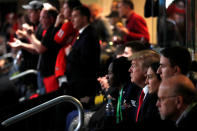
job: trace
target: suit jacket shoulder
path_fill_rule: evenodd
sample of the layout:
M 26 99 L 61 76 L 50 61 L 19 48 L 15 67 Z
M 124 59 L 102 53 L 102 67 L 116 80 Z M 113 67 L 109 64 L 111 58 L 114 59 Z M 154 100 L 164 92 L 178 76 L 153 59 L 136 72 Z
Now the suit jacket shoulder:
M 189 129 L 190 128 L 195 129 L 196 128 L 197 114 L 197 103 L 186 115 L 182 118 L 178 125 L 178 128 Z

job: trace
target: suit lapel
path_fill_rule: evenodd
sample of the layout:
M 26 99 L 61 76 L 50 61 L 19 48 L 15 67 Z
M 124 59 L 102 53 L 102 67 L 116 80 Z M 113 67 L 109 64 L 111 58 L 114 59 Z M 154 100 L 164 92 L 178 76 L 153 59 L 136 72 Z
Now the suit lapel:
M 139 116 L 138 120 L 139 118 L 139 120 L 143 118 L 144 114 L 144 111 L 147 110 L 147 106 L 148 106 L 150 102 L 149 98 L 150 100 L 150 94 L 148 93 L 144 99 L 142 105 L 140 109 Z
M 83 31 L 82 33 L 78 33 L 78 35 L 74 44 L 73 45 L 74 47 L 78 45 L 79 43 L 80 45 L 80 41 L 84 38 L 82 37 L 87 34 L 90 27 L 89 24 Z

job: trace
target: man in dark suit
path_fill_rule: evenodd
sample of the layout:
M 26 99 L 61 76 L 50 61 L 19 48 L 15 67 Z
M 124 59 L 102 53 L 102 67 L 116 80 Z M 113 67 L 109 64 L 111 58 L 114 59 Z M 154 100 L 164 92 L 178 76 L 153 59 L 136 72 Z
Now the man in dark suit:
M 91 96 L 95 96 L 96 95 L 97 87 L 97 74 L 99 69 L 100 57 L 100 47 L 98 38 L 95 34 L 95 30 L 90 26 L 90 11 L 87 7 L 83 6 L 80 6 L 73 9 L 71 17 L 73 25 L 73 27 L 79 31 L 79 34 L 74 43 L 66 48 L 65 50 L 66 54 L 66 72 L 65 74 L 67 78 L 68 82 L 67 81 L 67 86 L 65 86 L 65 94 L 75 97 L 80 100 L 80 98 L 85 98 L 88 102 Z M 59 105 L 57 105 L 56 118 L 56 127 L 57 131 L 60 131 L 65 130 L 65 120 L 67 113 L 75 109 L 72 104 L 66 103 L 62 103 Z M 85 104 L 83 103 L 84 108 L 86 108 Z
M 134 126 L 130 128 L 156 128 L 155 125 L 156 122 L 160 122 L 157 120 L 161 120 L 159 117 L 158 111 L 156 106 L 155 106 L 157 101 L 157 97 L 149 94 L 148 92 L 148 88 L 145 82 L 146 80 L 146 73 L 150 65 L 155 62 L 159 62 L 159 54 L 151 50 L 144 50 L 133 54 L 130 58 L 132 61 L 132 65 L 129 70 L 131 74 L 131 81 L 133 82 L 141 88 L 142 90 L 139 95 L 139 97 L 136 106 L 136 115 L 135 120 L 136 122 Z
M 162 82 L 159 88 L 157 106 L 160 113 L 161 119 L 167 120 L 171 120 L 175 122 L 176 127 L 183 129 L 194 129 L 196 128 L 197 110 L 197 91 L 194 85 L 191 80 L 184 75 L 180 74 L 162 80 Z
M 93 95 L 95 95 L 96 91 L 97 84 L 97 78 L 99 69 L 100 55 L 100 47 L 98 38 L 95 33 L 95 31 L 90 24 L 90 11 L 87 7 L 83 6 L 82 6 L 75 8 L 72 13 L 72 20 L 74 28 L 79 30 L 79 35 L 76 40 L 71 49 L 71 46 L 66 49 L 67 55 L 67 64 L 66 75 L 68 80 L 68 84 L 71 90 L 70 90 L 72 95 L 78 98 L 81 98 L 86 96 L 89 97 Z

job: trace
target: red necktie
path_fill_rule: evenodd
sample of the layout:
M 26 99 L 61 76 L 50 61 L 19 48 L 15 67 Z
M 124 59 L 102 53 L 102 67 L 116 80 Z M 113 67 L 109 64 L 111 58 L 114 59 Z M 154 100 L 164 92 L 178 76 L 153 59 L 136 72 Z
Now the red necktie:
M 145 96 L 143 89 L 140 95 L 139 102 L 139 103 L 137 111 L 136 119 L 136 123 L 138 121 L 138 117 L 141 106 L 143 102 L 144 94 Z

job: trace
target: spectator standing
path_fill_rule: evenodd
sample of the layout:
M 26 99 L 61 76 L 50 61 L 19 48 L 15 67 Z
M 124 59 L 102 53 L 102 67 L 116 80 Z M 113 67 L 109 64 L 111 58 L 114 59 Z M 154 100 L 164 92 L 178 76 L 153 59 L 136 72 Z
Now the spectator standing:
M 136 40 L 140 41 L 145 44 L 149 43 L 149 40 L 150 38 L 146 22 L 143 18 L 134 12 L 134 5 L 132 1 L 130 0 L 121 0 L 118 5 L 118 10 L 120 17 L 125 18 L 126 18 L 126 26 L 124 26 L 121 24 L 117 24 L 118 29 L 124 34 L 124 42 L 127 42 Z
M 26 32 L 27 28 L 27 26 L 29 26 L 33 27 L 35 36 L 39 40 L 43 39 L 42 38 L 43 29 L 41 24 L 39 20 L 40 18 L 40 14 L 43 7 L 43 3 L 42 2 L 33 0 L 34 1 L 30 1 L 27 5 L 22 5 L 22 8 L 25 9 L 29 21 L 26 21 L 25 25 L 24 23 L 21 30 L 17 30 L 16 35 L 17 33 L 17 38 L 18 38 L 23 42 L 27 43 L 31 43 L 29 39 L 22 36 L 21 38 L 20 32 L 22 31 Z M 22 60 L 20 64 L 19 70 L 22 72 L 23 71 L 27 71 L 25 70 L 32 69 L 37 70 L 37 67 L 39 58 L 39 54 L 35 53 L 28 52 L 27 50 L 23 49 L 21 49 L 22 53 Z M 28 92 L 27 92 L 30 96 L 36 93 L 36 90 L 40 88 L 40 85 L 43 85 L 43 82 L 38 84 L 38 80 L 34 80 L 38 78 L 33 76 L 31 77 L 26 77 L 24 81 L 23 80 L 23 84 L 26 83 L 26 85 L 29 85 L 29 81 L 31 81 L 33 84 L 33 86 L 30 86 L 31 88 L 27 90 L 30 90 L 29 94 Z M 39 77 L 39 72 L 38 75 Z
M 112 36 L 111 41 L 115 44 L 123 44 L 122 39 L 123 39 L 123 35 L 122 32 L 119 31 L 116 26 L 117 23 L 121 22 L 121 18 L 119 16 L 118 11 L 113 11 L 108 15 L 106 16 L 109 20 L 111 31 L 112 29 Z
M 71 47 L 71 45 L 69 45 L 66 49 L 66 76 L 68 81 L 67 83 L 68 87 L 66 89 L 66 94 L 73 95 L 71 96 L 75 97 L 80 100 L 81 98 L 85 97 L 88 99 L 91 97 L 96 95 L 97 90 L 98 86 L 97 79 L 96 79 L 99 72 L 100 56 L 100 49 L 99 40 L 95 33 L 95 29 L 91 26 L 90 21 L 91 14 L 89 8 L 85 6 L 79 6 L 75 8 L 74 8 L 72 12 L 71 18 L 72 18 L 73 27 L 79 31 L 79 35 L 78 35 L 76 40 Z M 68 104 L 61 103 L 60 105 L 57 105 L 57 113 L 56 122 L 57 129 L 61 131 L 65 129 L 65 120 L 68 112 L 69 112 L 74 109 L 70 105 L 68 109 Z
M 158 36 L 159 34 L 158 41 L 159 39 L 158 43 L 160 47 L 164 47 L 181 46 L 185 46 L 185 28 L 186 28 L 184 24 L 185 24 L 185 8 L 181 8 L 174 2 L 167 8 L 166 12 L 166 16 L 165 21 L 161 22 L 160 21 L 160 26 L 158 30 Z
M 22 24 L 22 28 L 18 29 L 15 33 L 17 38 L 26 43 L 30 43 L 30 40 L 22 35 L 22 32 L 26 32 L 29 27 L 33 28 L 34 29 L 34 33 L 37 39 L 41 40 L 42 39 L 42 35 L 43 29 L 39 21 L 40 15 L 40 13 L 43 7 L 43 3 L 39 1 L 31 1 L 26 5 L 22 5 L 22 8 L 26 10 L 27 16 L 25 23 Z M 36 70 L 37 68 L 38 61 L 39 57 L 39 55 L 35 53 L 31 53 L 26 50 L 22 49 L 19 49 L 17 53 L 20 58 L 17 61 L 14 65 L 10 73 L 10 75 L 12 75 L 17 72 L 22 72 L 27 70 L 32 69 Z M 37 87 L 37 77 L 34 75 L 28 75 L 28 77 L 26 77 L 18 83 L 19 86 L 18 91 L 20 92 L 20 96 L 28 99 L 29 98 L 34 94 L 36 93 Z
M 41 91 L 40 94 L 44 94 L 55 90 L 58 88 L 58 82 L 57 82 L 55 77 L 54 74 L 55 63 L 58 51 L 59 51 L 60 47 L 58 44 L 56 44 L 52 38 L 54 37 L 54 26 L 56 18 L 58 12 L 57 11 L 54 7 L 47 3 L 46 4 L 45 2 L 44 7 L 41 12 L 40 19 L 42 26 L 45 30 L 43 34 L 43 37 L 41 41 L 40 42 L 32 32 L 31 34 L 32 31 L 25 32 L 25 34 L 24 35 L 29 39 L 31 44 L 20 42 L 22 41 L 17 40 L 18 42 L 9 43 L 9 45 L 13 48 L 22 48 L 30 52 L 35 52 L 41 55 L 40 56 L 40 57 L 38 65 L 38 69 L 41 75 L 41 77 L 43 77 L 40 82 L 44 82 L 45 88 L 43 87 L 39 90 Z M 46 93 L 45 91 L 46 88 Z
M 92 23 L 91 23 L 97 33 L 98 36 L 101 44 L 103 43 L 104 44 L 108 43 L 110 41 L 111 37 L 111 31 L 109 25 L 106 20 L 103 20 L 105 19 L 101 17 L 102 9 L 98 4 L 94 3 L 92 4 L 89 5 L 89 6 L 91 13 L 91 19 Z
M 16 13 L 12 12 L 11 12 L 7 14 L 6 13 L 5 21 L 2 26 L 1 30 L 2 31 L 0 32 L 5 34 L 6 40 L 12 42 L 14 37 L 14 35 L 17 29 L 18 29 L 18 25 L 19 23 L 17 21 L 17 17 L 18 17 Z M 7 49 L 8 52 L 11 50 Z
M 72 91 L 72 95 L 78 98 L 80 98 L 86 96 L 90 96 L 95 95 L 96 87 L 96 79 L 99 71 L 100 55 L 100 47 L 99 43 L 98 38 L 95 34 L 95 30 L 94 29 L 90 24 L 90 11 L 87 7 L 83 6 L 74 9 L 72 13 L 72 20 L 74 28 L 79 30 L 79 36 L 73 45 L 71 51 L 71 45 L 70 48 L 67 48 L 67 55 L 66 60 L 67 58 L 66 75 L 68 80 L 68 84 L 70 85 Z
M 32 25 L 33 25 L 34 31 L 36 35 L 37 39 L 41 40 L 42 38 L 43 29 L 42 28 L 42 24 L 41 26 L 39 19 L 40 21 L 40 14 L 43 7 L 43 3 L 39 1 L 34 0 L 32 1 L 31 1 L 26 5 L 21 6 L 26 10 L 28 14 L 27 13 L 30 23 L 26 23 Z
M 171 3 L 166 10 L 165 1 L 159 0 L 146 0 L 146 2 L 144 8 L 144 15 L 146 18 L 151 17 L 158 17 L 157 22 L 157 34 L 158 46 L 163 48 L 168 47 L 180 45 L 185 46 L 185 40 L 186 42 L 185 33 L 186 32 L 185 29 L 186 29 L 185 24 L 185 1 L 183 0 L 176 0 Z
M 66 49 L 68 46 L 73 44 L 76 39 L 78 32 L 78 31 L 76 28 L 75 30 L 71 21 L 71 15 L 73 8 L 74 8 L 81 5 L 81 2 L 77 0 L 68 0 L 66 1 L 65 1 L 62 8 L 62 12 L 60 13 L 59 14 L 56 20 L 55 27 L 57 29 L 59 29 L 55 35 L 54 39 L 56 43 L 61 45 L 63 46 L 60 50 L 57 57 L 55 69 L 55 75 L 57 78 L 59 82 L 59 87 L 63 86 L 64 85 L 62 84 L 67 82 L 67 78 L 65 77 L 66 67 Z M 60 30 L 59 28 L 60 26 Z
M 42 38 L 42 34 L 43 30 L 42 26 L 39 21 L 40 15 L 40 13 L 43 7 L 43 3 L 38 1 L 31 1 L 26 5 L 22 5 L 23 9 L 25 9 L 26 12 L 27 10 L 27 15 L 29 19 L 29 23 L 27 20 L 26 23 L 27 25 L 33 26 L 35 35 L 38 40 L 41 40 Z M 34 53 L 35 54 L 30 53 L 27 51 L 23 49 L 22 50 L 22 56 L 24 60 L 22 61 L 21 66 L 21 71 L 24 71 L 28 69 L 37 69 L 37 66 L 39 55 Z M 26 29 L 25 25 L 25 23 L 22 28 L 22 29 L 17 31 L 16 34 L 18 34 L 18 38 L 20 38 L 20 36 L 19 32 Z M 27 38 L 22 38 L 24 43 L 25 42 L 31 42 L 27 39 L 28 40 L 23 40 L 26 39 Z
M 118 2 L 120 1 L 116 0 L 113 0 L 111 5 L 111 9 L 110 7 L 111 11 L 117 11 L 118 9 Z

